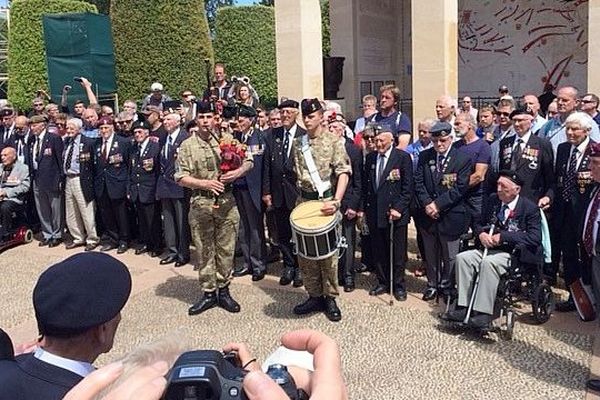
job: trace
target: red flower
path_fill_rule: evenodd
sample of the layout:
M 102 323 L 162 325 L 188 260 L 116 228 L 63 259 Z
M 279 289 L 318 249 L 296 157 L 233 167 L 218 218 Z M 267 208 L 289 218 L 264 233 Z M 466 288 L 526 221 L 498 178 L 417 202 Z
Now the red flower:
M 515 217 L 515 213 L 514 210 L 510 210 L 508 215 L 507 219 L 513 219 Z

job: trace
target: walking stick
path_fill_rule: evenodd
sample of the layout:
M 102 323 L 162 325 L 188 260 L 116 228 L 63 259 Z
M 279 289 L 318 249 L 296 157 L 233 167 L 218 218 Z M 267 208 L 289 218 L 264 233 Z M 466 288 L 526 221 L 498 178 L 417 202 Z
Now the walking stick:
M 463 321 L 464 324 L 467 324 L 470 318 L 472 311 L 479 284 L 483 262 L 488 253 L 488 249 L 486 246 L 483 251 L 482 257 L 474 284 L 473 289 L 469 303 L 469 304 L 465 318 Z M 492 235 L 495 227 L 495 223 L 492 223 L 489 230 L 488 235 Z
M 390 218 L 389 223 L 390 221 L 390 253 L 389 255 L 390 263 L 389 267 L 390 271 L 390 276 L 389 274 L 390 280 L 389 284 L 390 298 L 389 305 L 392 306 L 393 304 L 394 297 L 393 296 L 393 252 L 394 230 L 394 223 L 393 219 Z

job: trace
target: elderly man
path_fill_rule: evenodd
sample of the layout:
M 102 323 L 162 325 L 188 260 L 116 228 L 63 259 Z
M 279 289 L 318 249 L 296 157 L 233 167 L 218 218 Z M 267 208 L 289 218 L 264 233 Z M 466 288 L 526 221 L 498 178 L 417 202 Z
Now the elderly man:
M 472 106 L 472 100 L 469 96 L 465 96 L 462 101 L 461 107 L 459 111 L 459 114 L 464 113 L 469 114 L 473 119 L 477 120 L 478 112 L 476 108 Z
M 305 130 L 296 123 L 299 105 L 297 101 L 287 99 L 278 105 L 281 115 L 283 125 L 279 127 L 273 127 L 270 132 L 265 135 L 265 153 L 263 159 L 262 190 L 262 199 L 268 209 L 272 208 L 274 214 L 279 247 L 282 254 L 284 268 L 280 280 L 280 285 L 288 285 L 293 281 L 295 287 L 303 286 L 296 257 L 293 252 L 291 240 L 292 234 L 289 218 L 291 212 L 295 206 L 298 196 L 296 182 L 297 177 L 293 169 L 293 154 L 292 149 L 295 138 L 306 134 Z
M 407 116 L 399 110 L 400 93 L 400 89 L 393 85 L 385 85 L 380 88 L 380 110 L 369 120 L 375 122 L 382 126 L 386 125 L 391 127 L 397 146 L 401 149 L 405 149 L 410 142 L 412 135 L 412 130 L 410 120 Z
M 598 108 L 600 104 L 600 100 L 596 94 L 590 93 L 586 93 L 582 98 L 580 102 L 580 110 L 588 114 L 596 123 L 596 124 L 600 125 L 600 112 L 598 112 Z M 3 121 L 4 125 L 7 123 Z
M 77 118 L 73 118 L 67 121 L 67 134 L 66 147 L 62 156 L 65 179 L 65 191 L 66 223 L 73 240 L 66 248 L 70 249 L 85 245 L 86 252 L 93 250 L 98 246 L 99 240 L 96 230 L 94 182 L 94 154 L 95 140 L 86 137 L 81 134 L 82 122 Z
M 471 161 L 469 157 L 452 145 L 452 126 L 444 122 L 438 122 L 431 129 L 433 148 L 423 151 L 420 156 L 415 178 L 415 190 L 417 205 L 417 212 L 415 216 L 415 223 L 422 227 L 423 240 L 427 263 L 427 273 L 428 283 L 422 299 L 426 301 L 436 298 L 438 289 L 448 289 L 452 284 L 452 274 L 454 267 L 454 261 L 459 249 L 459 237 L 468 230 L 468 212 L 464 202 L 468 191 L 471 172 Z
M 23 208 L 25 197 L 30 188 L 30 183 L 29 170 L 27 166 L 17 160 L 16 150 L 11 147 L 5 147 L 0 152 L 0 243 L 4 239 L 7 234 L 11 232 L 13 215 Z
M 436 100 L 435 107 L 436 116 L 439 122 L 446 122 L 452 126 L 452 130 L 453 140 L 457 140 L 455 136 L 454 126 L 454 122 L 456 110 L 455 100 L 450 95 L 442 95 Z
M 522 181 L 514 171 L 501 170 L 499 174 L 496 194 L 492 194 L 483 211 L 475 231 L 481 243 L 489 251 L 484 259 L 481 250 L 470 250 L 458 254 L 456 260 L 456 277 L 458 288 L 458 297 L 457 308 L 441 317 L 455 321 L 464 321 L 471 296 L 475 296 L 473 306 L 473 312 L 469 321 L 475 328 L 488 329 L 493 319 L 495 297 L 500 278 L 506 271 L 510 264 L 513 250 L 518 247 L 520 260 L 526 262 L 538 262 L 541 258 L 541 214 L 535 203 L 520 195 Z M 478 290 L 473 294 L 473 283 L 477 272 L 480 276 Z M 495 228 L 493 232 L 489 232 L 492 223 Z
M 47 120 L 44 116 L 37 115 L 31 118 L 30 130 L 33 136 L 29 146 L 30 173 L 33 179 L 33 190 L 35 203 L 41 227 L 43 237 L 38 245 L 53 247 L 58 246 L 62 241 L 62 157 L 64 146 L 62 139 L 58 135 L 47 132 L 46 128 Z
M 375 138 L 376 151 L 368 154 L 365 163 L 363 188 L 364 198 L 363 204 L 374 250 L 378 283 L 368 294 L 375 296 L 391 291 L 395 299 L 403 302 L 407 297 L 404 280 L 405 266 L 407 255 L 407 226 L 410 220 L 410 214 L 409 209 L 413 191 L 413 174 L 411 158 L 407 153 L 393 147 L 393 137 L 389 128 L 383 127 Z M 393 260 L 389 260 L 391 247 L 393 255 Z
M 537 97 L 532 93 L 523 95 L 523 102 L 527 107 L 531 111 L 534 118 L 532 125 L 532 131 L 535 135 L 539 130 L 547 121 L 539 112 L 540 110 L 540 104 Z
M 51 400 L 62 399 L 70 389 L 95 370 L 93 364 L 100 355 L 112 349 L 116 331 L 121 319 L 121 311 L 128 299 L 131 291 L 131 276 L 126 266 L 119 261 L 105 254 L 92 252 L 76 254 L 50 267 L 41 274 L 33 290 L 33 305 L 40 335 L 43 339 L 34 352 L 17 356 L 15 360 L 0 361 L 0 400 L 24 400 L 28 399 Z
M 2 125 L 0 131 L 0 151 L 3 147 L 7 146 L 12 139 L 14 132 L 14 123 L 16 114 L 13 109 L 9 108 L 5 108 L 0 111 L 0 116 L 2 119 Z
M 574 87 L 568 86 L 558 89 L 557 102 L 557 109 L 558 115 L 547 122 L 538 132 L 538 136 L 549 140 L 555 155 L 557 151 L 558 145 L 567 141 L 565 125 L 566 118 L 571 114 L 576 111 L 579 104 L 578 91 Z M 600 142 L 600 132 L 599 128 L 596 124 L 590 132 L 589 137 L 596 142 Z

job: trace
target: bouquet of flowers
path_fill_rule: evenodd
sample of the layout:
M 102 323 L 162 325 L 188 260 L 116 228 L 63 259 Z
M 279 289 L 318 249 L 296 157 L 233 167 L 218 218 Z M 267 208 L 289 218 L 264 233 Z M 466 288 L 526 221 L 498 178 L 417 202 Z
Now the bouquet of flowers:
M 247 146 L 235 139 L 226 137 L 220 140 L 219 145 L 221 160 L 219 167 L 220 176 L 222 175 L 240 168 L 246 156 Z M 220 196 L 215 196 L 213 207 L 215 208 L 219 208 L 218 200 Z

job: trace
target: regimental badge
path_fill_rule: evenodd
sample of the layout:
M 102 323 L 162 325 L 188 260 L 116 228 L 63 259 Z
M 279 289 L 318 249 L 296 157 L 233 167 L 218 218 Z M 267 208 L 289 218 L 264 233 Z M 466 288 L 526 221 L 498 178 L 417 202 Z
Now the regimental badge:
M 53 152 L 52 154 L 52 148 L 46 148 L 43 153 L 44 156 L 52 156 Z
M 119 153 L 109 156 L 109 164 L 111 164 L 118 168 L 119 164 L 123 162 L 123 158 L 121 154 Z
M 79 161 L 80 163 L 89 161 L 91 157 L 90 153 L 88 152 L 80 152 L 79 155 Z
M 530 161 L 528 167 L 533 170 L 537 169 L 538 165 L 539 149 L 535 149 L 531 148 L 528 146 L 526 146 L 523 152 L 521 157 L 526 160 Z

